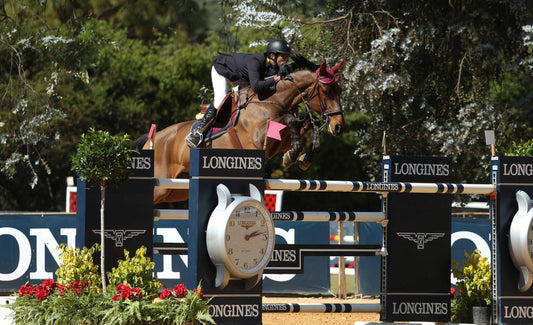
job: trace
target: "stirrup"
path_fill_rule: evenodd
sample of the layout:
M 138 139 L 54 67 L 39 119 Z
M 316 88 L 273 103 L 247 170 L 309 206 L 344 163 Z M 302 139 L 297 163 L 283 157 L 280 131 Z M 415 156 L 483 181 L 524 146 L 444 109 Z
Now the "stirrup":
M 187 145 L 191 148 L 196 148 L 202 143 L 203 139 L 203 133 L 198 130 L 197 130 L 190 132 L 188 136 L 185 139 L 187 143 Z

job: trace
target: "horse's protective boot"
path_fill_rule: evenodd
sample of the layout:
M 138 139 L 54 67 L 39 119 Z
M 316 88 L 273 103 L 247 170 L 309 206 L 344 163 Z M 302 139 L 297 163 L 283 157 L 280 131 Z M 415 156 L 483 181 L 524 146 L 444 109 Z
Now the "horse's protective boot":
M 191 148 L 195 148 L 199 146 L 202 142 L 204 137 L 203 133 L 207 124 L 214 118 L 216 114 L 216 109 L 212 102 L 207 109 L 204 115 L 196 127 L 192 129 L 188 136 L 186 138 L 187 145 Z

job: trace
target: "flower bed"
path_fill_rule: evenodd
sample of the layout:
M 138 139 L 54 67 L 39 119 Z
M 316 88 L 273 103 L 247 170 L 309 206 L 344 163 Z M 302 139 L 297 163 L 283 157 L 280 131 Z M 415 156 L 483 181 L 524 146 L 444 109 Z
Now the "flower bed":
M 92 263 L 92 254 L 97 248 L 74 250 L 63 246 L 60 256 L 62 263 L 56 273 L 58 280 L 48 279 L 37 285 L 23 284 L 15 295 L 19 298 L 4 307 L 11 309 L 10 317 L 16 324 L 39 325 L 48 325 L 76 324 L 91 325 L 101 324 L 112 325 L 116 324 L 127 325 L 160 324 L 215 324 L 208 311 L 209 299 L 204 299 L 202 290 L 200 286 L 189 291 L 182 283 L 171 289 L 162 287 L 157 279 L 152 278 L 153 264 L 145 255 L 146 249 L 141 247 L 131 259 L 125 250 L 125 261 L 119 261 L 118 266 L 106 275 L 112 284 L 106 293 L 99 286 L 97 272 Z M 89 272 L 77 272 L 81 269 L 90 270 Z

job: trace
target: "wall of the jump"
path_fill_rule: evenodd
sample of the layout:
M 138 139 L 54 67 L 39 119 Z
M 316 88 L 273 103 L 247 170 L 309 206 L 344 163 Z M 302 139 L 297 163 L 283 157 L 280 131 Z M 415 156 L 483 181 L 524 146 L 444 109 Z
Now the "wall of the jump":
M 465 259 L 465 251 L 471 254 L 476 248 L 480 250 L 482 256 L 490 258 L 491 252 L 491 241 L 490 237 L 491 229 L 491 223 L 490 219 L 465 218 L 452 218 L 451 253 L 452 261 L 456 261 L 460 263 Z M 360 256 L 360 288 L 361 294 L 371 296 L 378 296 L 380 292 L 380 278 L 375 276 L 381 271 L 381 257 L 377 256 L 368 257 Z M 382 225 L 375 223 L 359 223 L 359 238 L 360 244 L 372 244 L 377 242 L 381 242 L 382 232 Z M 451 278 L 451 284 L 455 283 L 455 279 Z M 410 267 L 417 267 L 415 265 Z
M 76 239 L 76 215 L 71 213 L 9 213 L 0 215 L 0 259 L 0 292 L 7 293 L 17 291 L 20 286 L 26 283 L 38 284 L 45 279 L 53 277 L 59 261 L 57 246 L 61 243 L 67 243 L 74 246 Z M 329 274 L 329 257 L 305 257 L 305 272 L 301 274 L 289 275 L 277 274 L 265 274 L 264 293 L 327 293 L 330 287 Z M 291 244 L 329 244 L 329 231 L 328 224 L 324 222 L 307 222 L 303 223 L 287 222 L 276 222 L 276 242 Z M 187 268 L 187 255 L 160 255 L 154 254 L 153 259 L 155 263 L 154 275 L 168 287 L 173 287 L 179 283 L 186 284 Z M 187 242 L 187 228 L 188 222 L 184 220 L 160 220 L 154 222 L 154 243 L 182 243 Z
M 74 245 L 76 238 L 76 225 L 75 214 L 67 213 L 30 213 L 24 214 L 9 213 L 0 215 L 0 261 L 0 292 L 6 293 L 17 291 L 20 286 L 28 282 L 36 284 L 47 278 L 52 277 L 58 266 L 58 255 L 56 248 L 59 243 L 67 243 Z M 265 274 L 264 293 L 326 293 L 330 290 L 329 271 L 329 257 L 309 257 L 305 258 L 305 273 L 293 275 Z M 465 250 L 471 252 L 476 248 L 480 249 L 484 256 L 490 256 L 490 219 L 474 219 L 452 218 L 452 260 L 462 261 Z M 326 222 L 276 222 L 277 243 L 298 244 L 329 244 L 329 228 Z M 187 255 L 154 255 L 155 275 L 169 288 L 178 283 L 186 283 Z M 154 222 L 154 242 L 175 243 L 187 242 L 187 220 L 160 220 Z M 375 276 L 380 272 L 380 257 L 364 257 L 360 258 L 360 288 L 363 295 L 378 296 L 380 289 L 380 278 Z M 382 234 L 381 225 L 377 223 L 359 223 L 360 244 L 373 244 L 380 243 Z

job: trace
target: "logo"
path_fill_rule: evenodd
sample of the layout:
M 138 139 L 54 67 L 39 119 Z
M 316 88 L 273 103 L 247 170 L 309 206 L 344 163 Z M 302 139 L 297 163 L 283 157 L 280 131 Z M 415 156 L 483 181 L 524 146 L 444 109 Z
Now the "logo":
M 411 241 L 417 244 L 417 249 L 423 249 L 425 248 L 425 244 L 436 239 L 443 237 L 446 233 L 426 233 L 404 232 L 398 232 L 397 235 L 401 237 Z
M 111 230 L 107 229 L 109 230 L 104 230 L 104 234 L 105 238 L 112 239 L 115 243 L 115 247 L 123 247 L 123 244 L 125 240 L 130 239 L 139 235 L 143 234 L 147 231 L 145 230 L 125 230 L 119 229 L 115 230 Z M 93 230 L 93 234 L 94 233 L 99 235 L 102 232 L 99 230 Z

